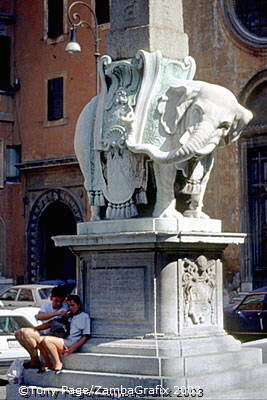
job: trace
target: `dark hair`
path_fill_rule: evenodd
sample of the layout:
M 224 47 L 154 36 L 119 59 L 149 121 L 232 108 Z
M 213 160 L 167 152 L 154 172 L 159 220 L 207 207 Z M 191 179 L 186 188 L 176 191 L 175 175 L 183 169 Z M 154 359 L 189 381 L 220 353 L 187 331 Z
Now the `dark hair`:
M 81 300 L 79 296 L 77 295 L 69 295 L 66 300 L 68 301 L 72 301 L 76 303 L 79 307 L 80 305 L 80 311 L 82 307 L 82 305 Z
M 67 295 L 67 293 L 66 289 L 63 285 L 61 286 L 57 286 L 52 288 L 51 295 L 51 297 L 57 297 L 65 299 Z

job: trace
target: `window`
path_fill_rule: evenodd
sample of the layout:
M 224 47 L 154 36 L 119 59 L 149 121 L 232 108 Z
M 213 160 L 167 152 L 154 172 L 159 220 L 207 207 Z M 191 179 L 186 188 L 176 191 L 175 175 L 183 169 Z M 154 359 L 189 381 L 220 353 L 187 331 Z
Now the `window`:
M 64 41 L 64 35 L 68 33 L 67 11 L 68 5 L 68 0 L 43 0 L 44 8 L 44 26 L 43 37 L 47 44 L 55 44 L 59 42 Z
M 43 289 L 39 289 L 38 291 L 40 299 L 44 300 L 48 300 L 50 298 L 52 289 L 50 288 L 41 288 Z
M 4 142 L 1 138 L 0 140 L 0 188 L 3 188 L 4 186 Z
M 18 291 L 18 289 L 10 289 L 6 291 L 0 296 L 0 300 L 6 300 L 15 301 Z
M 43 123 L 44 127 L 52 127 L 61 125 L 65 125 L 67 123 L 66 112 L 66 82 L 67 76 L 66 72 L 62 71 L 63 72 L 54 72 L 48 73 L 44 79 L 44 92 Z
M 18 301 L 34 301 L 33 296 L 31 289 L 21 289 L 18 297 Z
M 5 237 L 5 225 L 1 218 L 0 219 L 0 273 L 3 274 L 4 274 L 5 266 L 5 248 L 6 244 Z
M 225 20 L 233 34 L 240 44 L 242 44 L 251 52 L 259 51 L 262 56 L 266 51 L 262 49 L 267 49 L 267 0 L 221 0 L 222 7 L 224 11 Z
M 0 335 L 14 334 L 18 329 L 26 327 L 32 327 L 32 324 L 25 318 L 21 316 L 1 316 L 0 319 Z M 13 347 L 17 347 L 16 344 L 10 343 L 8 340 L 8 344 L 9 348 Z M 11 343 L 14 339 L 10 339 Z
M 60 36 L 64 33 L 63 24 L 63 0 L 48 0 L 48 33 L 47 33 L 49 38 L 55 39 Z
M 263 37 L 267 37 L 267 0 L 235 0 L 235 8 L 236 14 L 246 29 L 248 29 L 252 33 L 258 36 Z
M 48 90 L 47 97 L 48 104 L 47 105 L 47 120 L 49 121 L 53 121 L 58 120 L 63 118 L 63 76 L 58 78 L 48 80 L 48 84 L 47 89 Z
M 247 296 L 239 306 L 237 309 L 237 311 L 251 311 L 251 310 L 255 311 L 262 310 L 265 296 L 264 294 L 258 294 L 260 295 L 255 295 Z
M 15 165 L 21 162 L 21 146 L 7 146 L 6 170 L 6 171 L 6 182 L 9 183 L 15 182 L 19 182 L 19 169 Z
M 95 0 L 95 11 L 98 24 L 99 25 L 107 23 L 109 23 L 110 19 L 110 13 L 109 0 Z
M 0 70 L 0 89 L 5 90 L 10 89 L 10 70 L 11 64 L 10 60 L 11 54 L 11 42 L 10 37 L 6 36 L 0 36 L 0 51 L 1 55 Z

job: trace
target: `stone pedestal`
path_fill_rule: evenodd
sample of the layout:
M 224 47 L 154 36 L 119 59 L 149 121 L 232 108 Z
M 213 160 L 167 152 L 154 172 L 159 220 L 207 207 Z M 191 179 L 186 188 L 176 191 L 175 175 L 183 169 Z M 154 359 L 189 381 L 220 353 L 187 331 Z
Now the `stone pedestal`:
M 266 377 L 267 368 L 262 363 L 261 349 L 241 348 L 240 342 L 228 335 L 223 328 L 222 291 L 222 252 L 228 243 L 242 243 L 245 235 L 222 233 L 220 221 L 191 219 L 159 219 L 146 218 L 138 219 L 82 223 L 78 225 L 78 234 L 71 236 L 59 236 L 54 239 L 57 246 L 69 246 L 79 259 L 79 290 L 92 320 L 92 335 L 86 344 L 78 352 L 64 358 L 64 370 L 58 377 L 51 371 L 42 376 L 33 370 L 26 370 L 24 376 L 26 390 L 36 398 L 54 398 L 56 391 L 58 399 L 70 399 L 81 394 L 96 399 L 125 398 L 131 399 L 142 398 L 202 398 L 206 400 L 223 399 L 266 399 L 267 390 Z M 7 385 L 7 399 L 20 399 L 18 385 Z
M 222 373 L 226 374 L 226 388 L 230 388 L 233 383 L 229 378 L 233 363 L 246 364 L 249 360 L 256 365 L 261 363 L 259 351 L 241 352 L 240 343 L 226 333 L 223 328 L 222 283 L 222 252 L 229 243 L 243 243 L 245 235 L 222 233 L 220 220 L 195 219 L 185 218 L 180 220 L 144 218 L 140 219 L 79 223 L 77 236 L 59 236 L 54 239 L 57 246 L 69 246 L 80 260 L 79 289 L 85 305 L 85 310 L 90 313 L 92 324 L 92 336 L 82 350 L 83 354 L 91 354 L 88 369 L 102 371 L 102 376 L 95 379 L 108 387 L 121 384 L 129 389 L 138 386 L 155 389 L 158 384 L 174 393 L 176 386 L 187 386 L 200 387 L 206 394 L 219 391 Z
M 133 220 L 102 221 L 78 224 L 78 236 L 55 237 L 56 246 L 68 246 L 79 257 L 80 265 L 79 291 L 82 296 L 85 308 L 90 314 L 92 322 L 92 336 L 99 338 L 144 338 L 154 336 L 166 339 L 194 338 L 215 335 L 224 335 L 222 316 L 222 269 L 221 260 L 222 252 L 228 243 L 241 243 L 245 235 L 235 234 L 224 234 L 220 232 L 220 221 L 189 219 L 185 218 L 180 221 L 173 219 L 159 219 L 146 218 Z

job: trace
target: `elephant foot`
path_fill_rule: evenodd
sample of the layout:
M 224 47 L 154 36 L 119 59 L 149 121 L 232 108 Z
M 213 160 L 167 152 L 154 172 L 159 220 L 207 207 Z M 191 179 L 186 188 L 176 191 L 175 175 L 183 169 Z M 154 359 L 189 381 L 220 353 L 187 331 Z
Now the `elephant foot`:
M 100 207 L 98 206 L 92 206 L 91 209 L 92 214 L 91 215 L 91 221 L 97 221 L 101 220 L 100 213 Z
M 102 219 L 98 216 L 95 216 L 91 218 L 91 221 L 99 221 Z
M 199 210 L 187 210 L 183 213 L 184 217 L 193 218 L 210 219 L 210 217 L 206 214 L 203 212 Z
M 153 213 L 153 217 L 156 218 L 172 218 L 179 219 L 183 218 L 183 215 L 174 208 L 172 207 L 168 207 L 165 209 L 161 209 L 160 213 L 155 210 Z

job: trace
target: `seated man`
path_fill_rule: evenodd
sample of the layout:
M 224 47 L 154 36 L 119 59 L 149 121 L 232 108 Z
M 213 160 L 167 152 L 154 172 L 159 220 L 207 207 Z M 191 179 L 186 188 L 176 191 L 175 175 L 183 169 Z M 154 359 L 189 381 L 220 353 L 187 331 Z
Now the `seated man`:
M 49 329 L 43 330 L 46 324 L 42 324 L 33 328 L 22 328 L 18 330 L 15 334 L 15 336 L 18 341 L 28 352 L 30 356 L 31 361 L 24 363 L 24 368 L 40 368 L 40 362 L 38 354 L 38 345 L 41 338 L 40 334 L 44 335 L 49 334 Z M 53 288 L 51 292 L 51 301 L 45 303 L 41 306 L 40 310 L 36 316 L 36 319 L 44 322 L 45 323 L 55 318 L 61 317 L 67 315 L 67 304 L 63 304 L 65 300 L 66 296 L 66 292 L 65 287 L 58 286 Z

